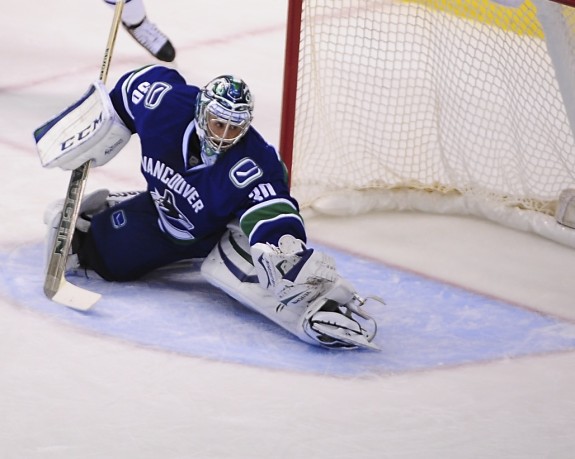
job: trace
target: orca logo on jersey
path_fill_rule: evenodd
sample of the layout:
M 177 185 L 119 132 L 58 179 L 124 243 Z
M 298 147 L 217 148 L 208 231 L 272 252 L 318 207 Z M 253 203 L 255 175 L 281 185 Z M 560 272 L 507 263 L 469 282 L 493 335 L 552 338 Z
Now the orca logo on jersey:
M 230 169 L 229 176 L 233 184 L 238 188 L 244 188 L 251 183 L 262 176 L 263 172 L 259 166 L 250 158 L 244 158 L 237 163 Z
M 180 210 L 177 206 L 174 194 L 166 188 L 162 196 L 156 188 L 149 193 L 153 199 L 158 212 L 160 226 L 163 231 L 176 239 L 189 241 L 195 239 L 191 231 L 195 227 L 184 214 Z

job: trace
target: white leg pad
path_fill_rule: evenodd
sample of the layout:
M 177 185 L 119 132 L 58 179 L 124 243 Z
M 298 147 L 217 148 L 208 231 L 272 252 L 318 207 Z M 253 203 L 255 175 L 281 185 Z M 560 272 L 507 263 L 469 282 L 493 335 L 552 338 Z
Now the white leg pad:
M 201 269 L 202 274 L 208 282 L 222 290 L 245 306 L 261 314 L 291 333 L 306 342 L 317 345 L 318 343 L 310 338 L 304 331 L 301 325 L 301 318 L 305 312 L 305 305 L 300 305 L 296 308 L 289 307 L 278 301 L 273 294 L 262 287 L 259 283 L 255 269 L 249 256 L 249 246 L 246 236 L 239 230 L 231 229 L 226 232 L 219 243 L 206 258 L 202 264 Z
M 315 345 L 335 349 L 349 349 L 362 348 L 374 350 L 379 349 L 372 341 L 377 331 L 377 325 L 373 319 L 360 309 L 367 300 L 358 296 L 348 282 L 341 278 L 335 282 L 332 289 L 313 301 L 280 302 L 272 290 L 268 290 L 260 284 L 256 270 L 252 263 L 248 239 L 236 225 L 230 225 L 229 229 L 202 263 L 201 271 L 205 279 L 247 307 L 266 317 L 304 342 Z M 370 297 L 382 303 L 383 301 L 375 297 Z

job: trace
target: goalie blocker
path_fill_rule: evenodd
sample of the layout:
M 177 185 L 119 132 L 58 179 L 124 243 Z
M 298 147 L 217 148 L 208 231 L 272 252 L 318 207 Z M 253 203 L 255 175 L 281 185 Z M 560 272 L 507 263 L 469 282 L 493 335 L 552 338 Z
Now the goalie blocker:
M 104 84 L 100 80 L 91 84 L 87 92 L 75 103 L 35 130 L 34 135 L 37 150 L 43 167 L 50 168 L 59 167 L 63 169 L 72 170 L 76 169 L 91 160 L 91 167 L 98 167 L 110 161 L 128 142 L 132 134 L 115 112 Z

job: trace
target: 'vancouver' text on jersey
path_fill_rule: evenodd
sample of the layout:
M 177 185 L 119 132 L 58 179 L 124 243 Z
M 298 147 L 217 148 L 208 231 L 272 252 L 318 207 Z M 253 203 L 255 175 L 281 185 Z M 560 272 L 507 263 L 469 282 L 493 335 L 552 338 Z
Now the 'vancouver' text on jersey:
M 238 219 L 251 244 L 265 241 L 276 245 L 283 234 L 290 234 L 305 241 L 305 232 L 296 201 L 290 196 L 284 167 L 275 149 L 252 127 L 238 143 L 220 155 L 213 165 L 207 165 L 201 158 L 194 119 L 196 99 L 200 89 L 187 84 L 181 75 L 174 70 L 160 66 L 150 66 L 123 76 L 109 94 L 114 107 L 128 128 L 139 136 L 141 144 L 141 171 L 147 183 L 147 189 L 157 210 L 159 228 L 177 243 L 192 243 L 223 232 L 229 222 Z

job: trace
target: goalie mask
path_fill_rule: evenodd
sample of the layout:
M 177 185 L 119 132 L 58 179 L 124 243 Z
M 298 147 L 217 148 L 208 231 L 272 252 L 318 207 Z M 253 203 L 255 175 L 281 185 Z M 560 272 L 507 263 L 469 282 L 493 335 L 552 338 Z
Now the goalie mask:
M 211 164 L 216 161 L 217 156 L 239 142 L 250 126 L 253 116 L 253 100 L 249 88 L 243 80 L 230 75 L 224 75 L 211 80 L 199 93 L 196 106 L 196 126 L 202 149 L 202 156 L 206 164 Z

